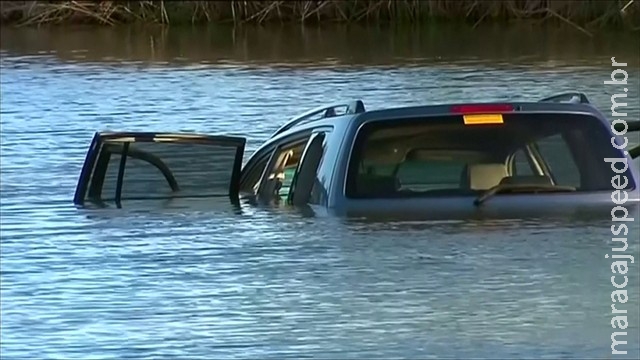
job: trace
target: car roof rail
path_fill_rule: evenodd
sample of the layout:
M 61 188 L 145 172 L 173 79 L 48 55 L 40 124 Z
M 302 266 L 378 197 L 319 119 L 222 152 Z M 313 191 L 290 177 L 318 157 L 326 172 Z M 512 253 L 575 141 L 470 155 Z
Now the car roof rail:
M 337 116 L 336 112 L 336 108 L 346 107 L 345 114 L 356 114 L 365 112 L 365 107 L 363 101 L 359 100 L 355 100 L 350 102 L 343 102 L 320 106 L 295 117 L 279 128 L 272 136 L 272 137 L 292 128 L 307 120 L 308 120 L 315 116 L 324 112 L 320 118 L 311 121 L 315 121 L 331 117 Z
M 570 103 L 591 104 L 591 103 L 585 94 L 580 92 L 568 92 L 554 95 L 540 100 L 537 102 L 543 102 Z

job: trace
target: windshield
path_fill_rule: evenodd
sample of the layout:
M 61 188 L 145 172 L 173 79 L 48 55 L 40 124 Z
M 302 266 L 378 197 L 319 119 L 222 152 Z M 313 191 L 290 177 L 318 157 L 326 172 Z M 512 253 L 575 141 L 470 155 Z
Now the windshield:
M 476 195 L 503 183 L 574 188 L 578 192 L 612 189 L 611 179 L 614 174 L 604 158 L 621 157 L 622 153 L 612 147 L 608 130 L 597 118 L 586 115 L 562 114 L 505 114 L 502 123 L 490 124 L 465 124 L 460 116 L 455 115 L 406 120 L 386 120 L 365 124 L 357 134 L 347 177 L 347 196 L 353 198 L 374 198 L 428 196 Z M 627 173 L 630 188 L 634 186 L 631 175 Z

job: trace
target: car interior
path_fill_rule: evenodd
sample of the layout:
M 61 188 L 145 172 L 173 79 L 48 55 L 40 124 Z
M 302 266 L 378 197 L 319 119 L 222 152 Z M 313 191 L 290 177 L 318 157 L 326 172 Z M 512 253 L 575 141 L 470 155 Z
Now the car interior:
M 264 183 L 255 185 L 262 187 L 256 190 L 260 193 L 263 198 L 267 198 L 279 201 L 287 197 L 292 184 L 293 176 L 302 156 L 306 142 L 300 142 L 292 146 L 281 149 L 278 154 L 277 158 Z
M 386 122 L 365 126 L 358 135 L 347 181 L 349 197 L 391 197 L 472 195 L 498 187 L 523 191 L 561 190 L 568 191 L 597 189 L 609 186 L 602 174 L 606 174 L 606 168 L 597 162 L 608 149 L 590 147 L 593 153 L 581 151 L 594 137 L 606 136 L 604 129 L 597 127 L 595 122 L 575 119 L 556 119 L 552 116 L 509 118 L 504 124 L 475 126 L 464 125 L 454 116 L 438 119 L 409 122 L 402 124 Z

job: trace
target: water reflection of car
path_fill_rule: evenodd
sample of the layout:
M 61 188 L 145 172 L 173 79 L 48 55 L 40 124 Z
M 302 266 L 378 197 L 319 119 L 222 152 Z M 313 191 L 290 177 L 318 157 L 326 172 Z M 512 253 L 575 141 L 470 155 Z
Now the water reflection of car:
M 619 188 L 627 192 L 629 204 L 638 204 L 638 170 L 632 160 L 640 154 L 639 146 L 617 149 L 627 134 L 640 129 L 637 122 L 629 124 L 626 135 L 616 135 L 606 117 L 581 94 L 563 94 L 537 102 L 487 103 L 418 106 L 366 111 L 361 101 L 323 106 L 292 119 L 279 129 L 241 165 L 246 141 L 242 137 L 187 134 L 128 133 L 97 133 L 93 140 L 78 182 L 75 198 L 76 205 L 100 204 L 121 206 L 127 200 L 228 196 L 235 202 L 247 198 L 253 203 L 278 203 L 282 205 L 321 207 L 339 214 L 399 212 L 404 213 L 475 213 L 485 211 L 550 211 L 562 208 L 580 209 L 595 206 L 612 206 L 612 192 Z M 620 159 L 615 164 L 605 159 Z

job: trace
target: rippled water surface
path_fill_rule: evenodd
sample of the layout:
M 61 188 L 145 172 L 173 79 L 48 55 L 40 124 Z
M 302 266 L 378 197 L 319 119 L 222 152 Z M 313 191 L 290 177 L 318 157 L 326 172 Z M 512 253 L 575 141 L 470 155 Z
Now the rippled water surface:
M 528 219 L 434 222 L 369 221 L 315 216 L 284 208 L 233 207 L 204 201 L 148 210 L 78 210 L 70 202 L 89 141 L 95 130 L 187 131 L 248 136 L 248 154 L 289 117 L 325 102 L 360 97 L 368 108 L 454 101 L 538 99 L 563 90 L 582 90 L 607 112 L 615 88 L 602 85 L 611 73 L 610 57 L 629 63 L 628 113 L 637 119 L 640 113 L 640 56 L 635 38 L 617 33 L 589 38 L 570 30 L 479 29 L 475 31 L 455 29 L 316 29 L 101 30 L 91 29 L 2 30 L 1 105 L 1 233 L 2 359 L 151 358 L 191 359 L 313 357 L 336 358 L 447 358 L 610 358 L 611 354 L 611 261 L 603 256 L 611 251 L 610 219 Z M 627 357 L 638 358 L 639 287 L 637 263 L 629 269 L 629 301 L 616 307 L 628 310 Z M 630 226 L 628 253 L 638 255 L 638 220 Z

